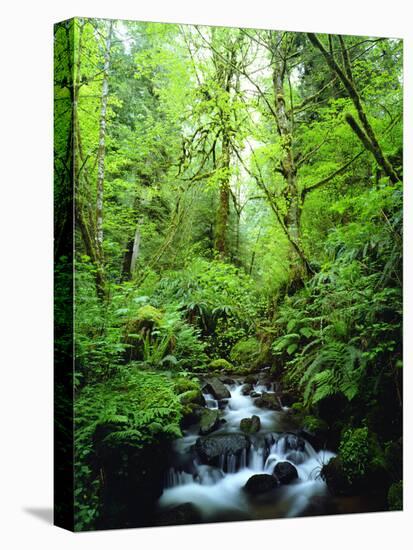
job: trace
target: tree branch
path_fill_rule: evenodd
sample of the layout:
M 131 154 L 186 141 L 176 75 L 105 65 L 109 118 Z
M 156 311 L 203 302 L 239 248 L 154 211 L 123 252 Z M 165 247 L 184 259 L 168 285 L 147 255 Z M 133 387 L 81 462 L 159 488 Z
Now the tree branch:
M 366 151 L 362 150 L 349 161 L 343 165 L 331 174 L 314 184 L 310 186 L 305 188 L 302 192 L 302 200 L 304 200 L 308 193 L 318 188 L 327 183 L 337 176 L 340 175 Z

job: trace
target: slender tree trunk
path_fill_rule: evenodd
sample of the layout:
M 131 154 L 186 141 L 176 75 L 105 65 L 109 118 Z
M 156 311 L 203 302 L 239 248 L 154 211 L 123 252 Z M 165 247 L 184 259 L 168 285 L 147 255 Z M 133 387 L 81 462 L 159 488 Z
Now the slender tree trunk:
M 128 241 L 124 255 L 123 261 L 122 272 L 122 280 L 130 280 L 135 272 L 136 267 L 136 263 L 138 259 L 140 250 L 141 235 L 140 228 L 140 224 L 138 221 L 136 228 L 134 238 Z
M 253 270 L 256 254 L 256 252 L 261 234 L 261 227 L 260 227 L 255 244 L 253 250 L 250 263 L 249 269 L 248 271 L 249 275 L 251 275 Z
M 74 75 L 73 90 L 71 95 L 72 105 L 73 149 L 73 161 L 75 196 L 75 223 L 80 232 L 86 253 L 90 258 L 95 268 L 95 284 L 97 296 L 103 301 L 106 297 L 106 281 L 102 258 L 99 252 L 97 244 L 94 210 L 91 203 L 85 198 L 92 188 L 87 169 L 87 158 L 84 154 L 82 144 L 81 133 L 78 116 L 79 100 L 79 93 L 81 85 L 81 59 L 83 44 L 83 24 L 81 24 L 79 30 L 77 47 L 75 51 L 75 62 L 73 67 Z
M 276 117 L 277 128 L 280 138 L 282 151 L 281 170 L 285 183 L 284 197 L 286 204 L 286 212 L 284 216 L 284 223 L 289 235 L 290 243 L 294 243 L 291 249 L 291 266 L 299 278 L 307 275 L 308 268 L 307 262 L 303 260 L 304 256 L 301 250 L 301 200 L 298 188 L 297 171 L 294 158 L 293 141 L 293 109 L 287 110 L 284 91 L 284 84 L 287 68 L 285 59 L 286 53 L 280 51 L 282 40 L 282 33 L 275 33 L 272 44 L 274 61 L 273 72 L 273 89 L 275 101 L 274 110 Z M 296 253 L 298 248 L 301 253 Z
M 214 247 L 222 260 L 228 256 L 228 241 L 227 237 L 229 221 L 230 205 L 230 196 L 231 192 L 230 185 L 231 143 L 231 92 L 235 89 L 233 81 L 236 70 L 237 42 L 228 44 L 223 58 L 215 47 L 218 46 L 216 35 L 217 30 L 213 28 L 212 33 L 212 52 L 216 73 L 216 79 L 219 84 L 222 94 L 220 100 L 224 105 L 220 107 L 222 144 L 221 145 L 221 155 L 219 163 L 219 167 L 222 172 L 219 190 L 219 201 L 216 219 Z
M 219 190 L 219 203 L 216 222 L 215 247 L 221 258 L 225 258 L 227 255 L 227 232 L 229 216 L 230 190 L 229 176 L 230 160 L 229 139 L 224 135 L 222 146 L 222 157 L 221 166 L 223 173 Z
M 105 45 L 103 75 L 101 100 L 101 104 L 99 128 L 99 141 L 97 159 L 97 185 L 96 208 L 96 230 L 97 248 L 99 256 L 103 259 L 103 202 L 104 186 L 105 164 L 105 149 L 106 129 L 107 109 L 109 90 L 109 81 L 110 55 L 112 39 L 113 23 L 114 22 L 110 21 L 108 27 L 107 35 Z
M 140 225 L 139 222 L 136 228 L 134 240 L 133 245 L 131 261 L 131 274 L 133 275 L 134 272 L 136 268 L 136 263 L 138 259 L 140 251 L 141 234 L 140 229 Z

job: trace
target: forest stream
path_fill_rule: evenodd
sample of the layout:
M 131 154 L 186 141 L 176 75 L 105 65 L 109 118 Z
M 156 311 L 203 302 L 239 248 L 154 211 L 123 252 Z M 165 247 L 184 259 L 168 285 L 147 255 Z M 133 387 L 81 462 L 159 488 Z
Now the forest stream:
M 57 458 L 56 523 L 75 531 L 392 510 L 403 509 L 403 260 L 403 43 L 400 39 L 207 26 L 76 18 L 55 27 L 55 331 Z
M 188 503 L 192 503 L 199 512 L 199 521 L 215 521 L 293 517 L 302 515 L 312 507 L 312 512 L 325 513 L 329 504 L 327 486 L 320 476 L 321 467 L 336 455 L 328 450 L 316 451 L 307 440 L 297 433 L 297 427 L 292 419 L 289 408 L 283 405 L 277 382 L 269 385 L 258 380 L 254 385 L 245 385 L 242 379 L 228 380 L 224 384 L 230 395 L 228 399 L 217 400 L 204 385 L 203 393 L 207 409 L 214 411 L 221 410 L 220 425 L 214 432 L 204 437 L 198 436 L 198 425 L 190 426 L 182 438 L 175 442 L 172 463 L 165 480 L 165 488 L 159 502 L 161 509 L 174 509 L 191 510 Z M 280 402 L 280 411 L 257 407 L 253 401 L 264 393 L 276 397 Z M 255 416 L 259 418 L 259 431 L 246 437 L 240 430 L 241 420 Z

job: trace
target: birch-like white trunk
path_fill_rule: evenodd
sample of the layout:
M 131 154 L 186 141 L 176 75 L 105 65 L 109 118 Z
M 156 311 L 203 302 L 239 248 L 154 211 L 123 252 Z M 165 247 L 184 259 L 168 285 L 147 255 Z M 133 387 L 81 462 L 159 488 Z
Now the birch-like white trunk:
M 134 240 L 131 262 L 130 270 L 132 277 L 136 267 L 136 263 L 139 256 L 140 248 L 141 235 L 140 230 L 140 222 L 138 222 L 136 229 Z

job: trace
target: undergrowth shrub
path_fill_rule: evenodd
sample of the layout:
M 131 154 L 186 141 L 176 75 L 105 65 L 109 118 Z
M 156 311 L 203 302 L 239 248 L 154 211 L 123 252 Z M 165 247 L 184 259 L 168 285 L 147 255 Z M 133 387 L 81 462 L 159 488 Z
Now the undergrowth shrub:
M 307 284 L 304 288 L 292 296 L 287 295 L 278 312 L 272 349 L 273 354 L 285 363 L 284 378 L 287 384 L 302 389 L 305 405 L 315 405 L 325 399 L 338 394 L 344 395 L 349 402 L 357 400 L 362 417 L 381 396 L 386 394 L 386 388 L 393 397 L 392 408 L 398 417 L 397 407 L 401 407 L 401 320 L 402 316 L 401 273 L 402 240 L 401 188 L 388 186 L 381 189 L 371 189 L 363 194 L 337 203 L 333 208 L 351 221 L 331 231 L 326 243 L 326 259 L 322 268 Z
M 339 449 L 339 454 L 341 458 L 343 469 L 349 482 L 350 483 L 362 477 L 366 472 L 370 453 L 369 448 L 369 435 L 367 427 L 362 427 L 364 428 L 349 429 L 344 432 Z
M 224 263 L 217 260 L 209 261 L 202 259 L 193 260 L 184 270 L 167 272 L 156 285 L 150 284 L 151 300 L 154 305 L 161 308 L 168 304 L 174 304 L 182 314 L 184 320 L 199 331 L 199 335 L 207 343 L 206 352 L 211 358 L 229 357 L 230 350 L 236 342 L 255 333 L 256 327 L 265 309 L 266 305 L 262 297 L 257 291 L 254 280 L 242 270 L 230 264 Z
M 75 516 L 76 528 L 80 530 L 91 528 L 99 513 L 98 507 L 100 483 L 99 474 L 94 463 L 94 436 L 97 429 L 105 426 L 106 434 L 104 444 L 116 446 L 122 443 L 138 448 L 151 444 L 161 438 L 173 439 L 181 435 L 179 424 L 181 419 L 182 405 L 174 390 L 174 380 L 166 374 L 142 371 L 130 365 L 119 369 L 118 374 L 110 381 L 104 383 L 90 384 L 80 391 L 75 402 Z

